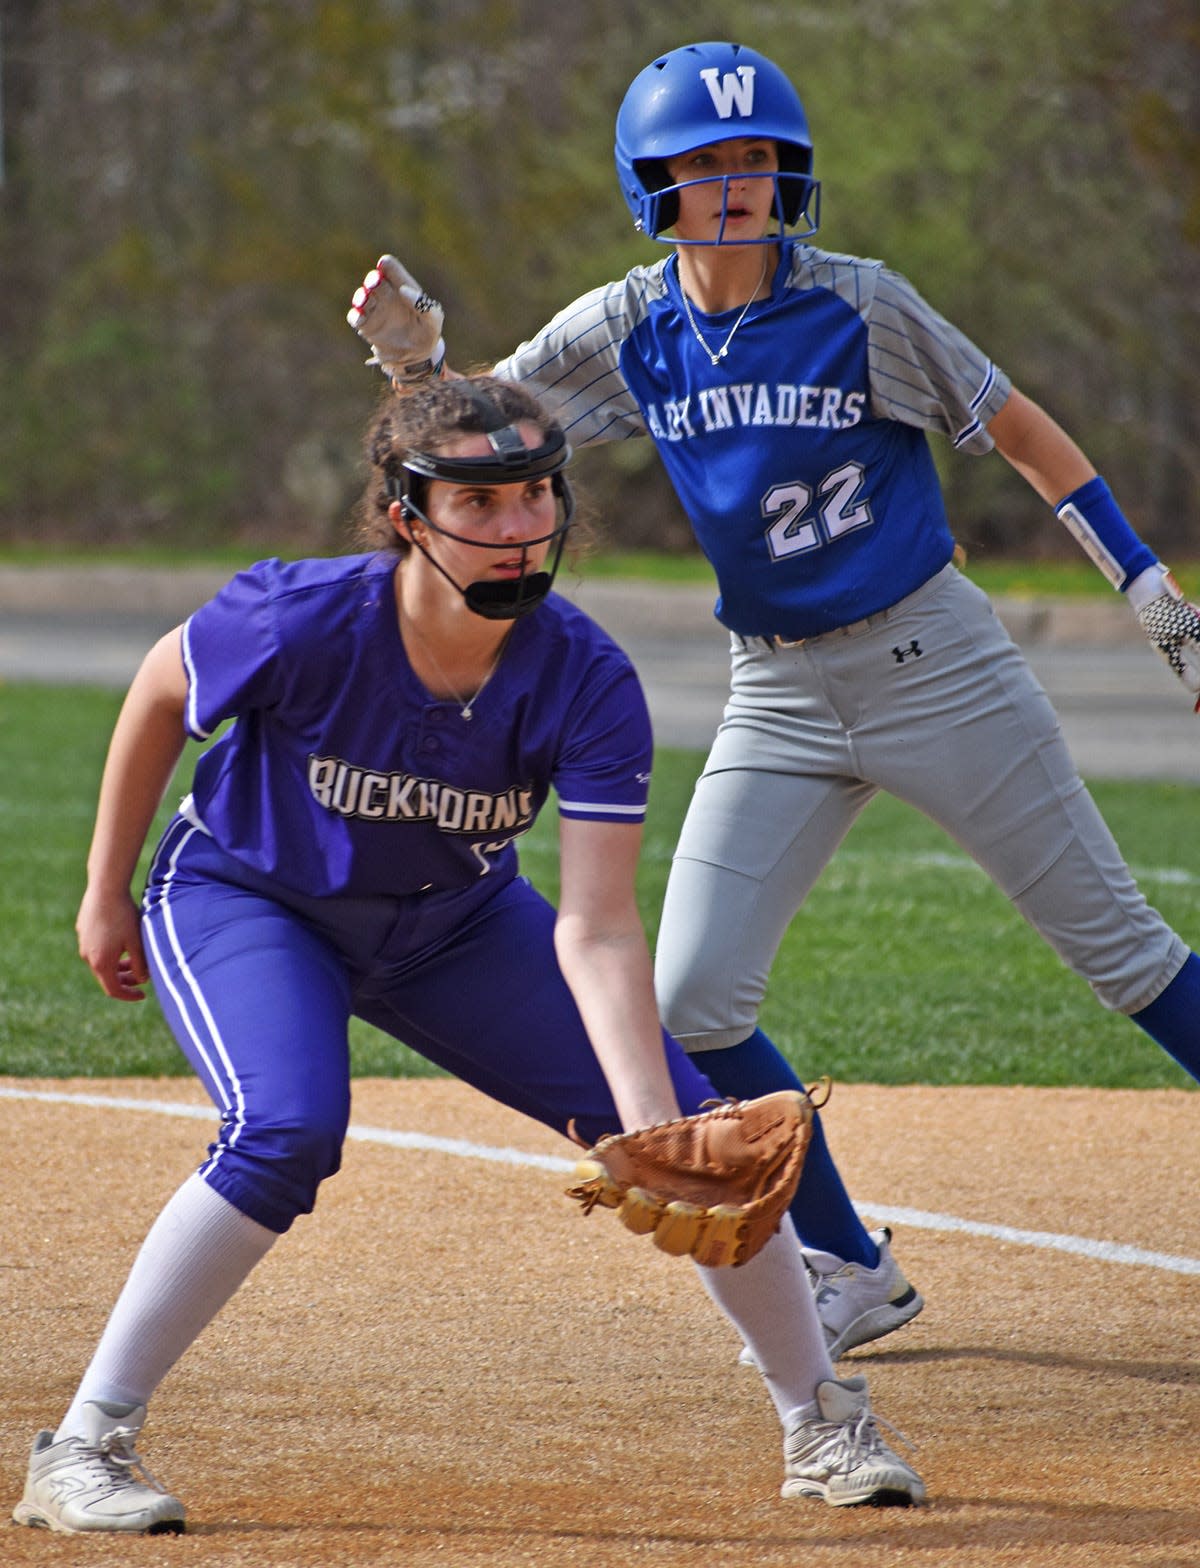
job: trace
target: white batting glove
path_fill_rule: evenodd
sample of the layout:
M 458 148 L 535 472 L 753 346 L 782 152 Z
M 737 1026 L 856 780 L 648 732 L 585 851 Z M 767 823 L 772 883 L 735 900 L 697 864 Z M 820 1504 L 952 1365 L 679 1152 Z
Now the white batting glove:
M 1185 599 L 1179 586 L 1167 568 L 1158 563 L 1142 572 L 1126 589 L 1126 596 L 1151 644 L 1167 662 L 1189 691 L 1200 694 L 1200 611 Z M 1200 713 L 1200 698 L 1194 710 Z
M 440 303 L 427 294 L 395 256 L 383 255 L 354 294 L 347 321 L 372 347 L 372 357 L 365 363 L 379 368 L 392 379 L 400 383 L 421 381 L 439 373 L 446 353 L 442 334 L 444 311 Z

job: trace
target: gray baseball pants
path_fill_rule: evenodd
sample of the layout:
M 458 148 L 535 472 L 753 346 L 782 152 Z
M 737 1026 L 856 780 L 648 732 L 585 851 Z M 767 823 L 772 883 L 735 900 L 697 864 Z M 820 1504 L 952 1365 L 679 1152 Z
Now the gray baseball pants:
M 730 699 L 682 828 L 667 889 L 656 955 L 656 983 L 664 1025 L 691 1051 L 737 1045 L 754 1031 L 772 962 L 786 928 L 861 810 L 879 789 L 909 803 L 937 823 L 978 862 L 1024 917 L 1109 1009 L 1132 1014 L 1152 1002 L 1183 967 L 1189 948 L 1145 901 L 1074 765 L 1051 703 L 983 593 L 950 565 L 909 596 L 875 617 L 789 647 L 733 637 Z

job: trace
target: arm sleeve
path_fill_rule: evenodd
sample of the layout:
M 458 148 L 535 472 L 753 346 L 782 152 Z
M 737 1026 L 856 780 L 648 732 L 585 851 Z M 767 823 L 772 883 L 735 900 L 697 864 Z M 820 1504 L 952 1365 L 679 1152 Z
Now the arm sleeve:
M 880 268 L 869 314 L 868 354 L 873 411 L 883 417 L 945 434 L 956 448 L 983 454 L 995 445 L 985 426 L 1007 400 L 1012 386 L 1007 376 L 955 327 L 935 312 L 902 275 Z
M 207 740 L 223 720 L 253 708 L 269 708 L 279 699 L 279 643 L 272 590 L 275 562 L 264 562 L 240 573 L 186 621 L 183 631 L 183 654 L 189 690 L 185 718 L 188 733 L 197 740 Z

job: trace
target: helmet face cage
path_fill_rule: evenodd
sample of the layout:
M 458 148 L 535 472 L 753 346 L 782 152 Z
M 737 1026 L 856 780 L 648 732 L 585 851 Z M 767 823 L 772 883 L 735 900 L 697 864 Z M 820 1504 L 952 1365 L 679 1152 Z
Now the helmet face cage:
M 453 579 L 422 543 L 413 538 L 414 546 L 463 597 L 469 609 L 489 620 L 512 620 L 535 609 L 550 592 L 560 564 L 566 536 L 574 517 L 574 496 L 563 469 L 571 457 L 571 450 L 559 428 L 553 426 L 545 442 L 537 448 L 527 448 L 514 424 L 486 432 L 495 455 L 469 458 L 409 450 L 402 460 L 402 477 L 387 476 L 387 492 L 432 532 L 477 549 L 521 551 L 521 570 L 516 580 L 500 582 L 482 581 L 462 586 Z M 427 514 L 428 481 L 485 485 L 522 484 L 547 476 L 560 509 L 559 519 L 549 533 L 530 539 L 492 543 L 457 534 L 439 525 Z M 553 545 L 543 569 L 532 573 L 528 568 L 529 550 L 546 542 Z
M 804 227 L 795 229 L 795 237 L 806 238 L 815 233 L 819 224 L 820 184 L 805 174 L 778 173 L 744 173 L 691 180 L 664 186 L 647 194 L 641 204 L 640 214 L 634 225 L 659 243 L 678 245 L 751 245 L 777 242 L 794 225 L 803 221 Z M 752 180 L 771 180 L 774 187 L 772 208 L 777 227 L 751 239 L 726 237 L 730 181 L 743 183 Z M 716 237 L 710 240 L 692 240 L 675 237 L 668 233 L 678 219 L 680 191 L 699 184 L 718 185 L 722 186 L 721 217 Z
M 627 92 L 617 117 L 615 159 L 622 192 L 638 229 L 651 238 L 670 244 L 757 244 L 774 242 L 795 225 L 798 238 L 814 234 L 819 224 L 819 183 L 812 176 L 812 147 L 803 105 L 790 81 L 773 62 L 741 45 L 717 42 L 685 46 L 659 58 L 637 76 Z M 677 240 L 665 233 L 678 220 L 678 191 L 701 181 L 671 182 L 665 161 L 692 149 L 737 138 L 773 140 L 780 165 L 778 173 L 738 176 L 773 180 L 776 231 L 749 239 L 725 239 L 729 177 L 715 176 L 722 181 L 722 218 L 716 239 L 701 241 Z

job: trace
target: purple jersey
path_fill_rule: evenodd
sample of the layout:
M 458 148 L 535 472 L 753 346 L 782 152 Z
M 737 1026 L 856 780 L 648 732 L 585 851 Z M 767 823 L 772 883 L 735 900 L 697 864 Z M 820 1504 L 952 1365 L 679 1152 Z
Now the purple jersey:
M 502 657 L 466 720 L 459 702 L 431 698 L 412 672 L 400 636 L 393 586 L 396 557 L 363 555 L 295 562 L 263 561 L 237 576 L 187 621 L 182 639 L 188 683 L 187 730 L 197 740 L 207 740 L 225 719 L 237 720 L 198 760 L 188 813 L 240 862 L 302 894 L 398 895 L 463 887 L 486 874 L 502 882 L 517 872 L 516 838 L 530 827 L 553 785 L 563 816 L 639 823 L 645 814 L 652 755 L 651 729 L 642 691 L 628 658 L 591 619 L 557 595 L 514 624 Z

